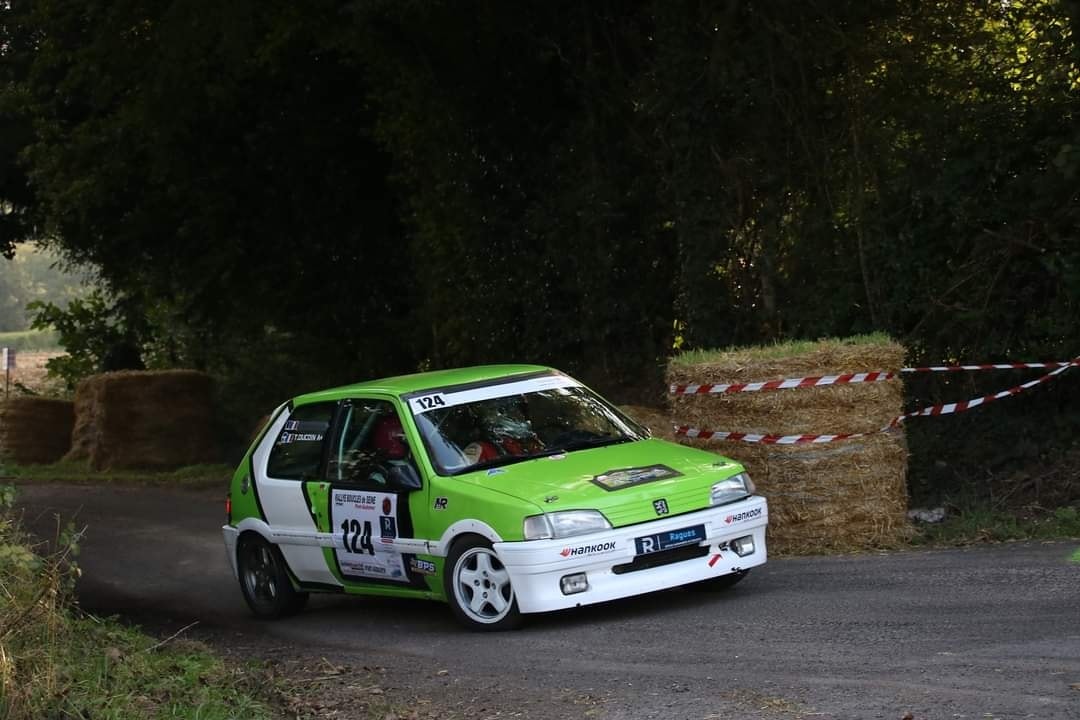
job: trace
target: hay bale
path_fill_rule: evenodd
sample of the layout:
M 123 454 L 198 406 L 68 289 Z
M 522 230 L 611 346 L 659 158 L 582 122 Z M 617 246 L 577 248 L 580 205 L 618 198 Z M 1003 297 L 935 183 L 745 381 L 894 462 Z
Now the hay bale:
M 220 454 L 214 429 L 212 378 L 203 373 L 185 370 L 167 371 L 120 371 L 93 376 L 82 381 L 77 388 L 75 402 L 75 423 L 71 450 L 66 459 L 87 461 L 97 470 L 127 468 L 167 469 L 217 461 Z
M 684 443 L 729 456 L 745 465 L 761 492 L 770 500 L 770 549 L 783 553 L 841 551 L 894 546 L 908 538 L 906 469 L 908 452 L 902 429 L 823 445 L 762 445 L 737 442 L 678 439 Z M 903 386 L 898 378 L 882 382 L 719 395 L 671 396 L 671 413 L 677 423 L 707 429 L 784 435 L 876 432 L 903 411 Z M 905 349 L 893 341 L 849 343 L 832 339 L 814 344 L 795 344 L 788 355 L 774 348 L 713 353 L 699 362 L 671 361 L 666 378 L 671 384 L 752 382 L 853 372 L 898 371 L 904 361 Z
M 904 438 L 896 433 L 885 433 L 824 445 L 776 446 L 721 441 L 712 443 L 709 449 L 737 460 L 745 466 L 757 485 L 760 493 L 768 498 L 770 518 L 769 532 L 770 550 L 782 554 L 798 554 L 894 547 L 909 538 L 911 530 L 906 518 L 907 506 L 906 468 L 908 454 Z
M 65 400 L 34 397 L 13 397 L 0 404 L 0 457 L 19 464 L 46 464 L 56 462 L 64 456 L 70 448 L 74 417 L 73 402 Z
M 664 410 L 642 406 L 625 405 L 619 406 L 620 410 L 632 419 L 648 428 L 655 437 L 670 440 L 675 440 L 672 420 Z

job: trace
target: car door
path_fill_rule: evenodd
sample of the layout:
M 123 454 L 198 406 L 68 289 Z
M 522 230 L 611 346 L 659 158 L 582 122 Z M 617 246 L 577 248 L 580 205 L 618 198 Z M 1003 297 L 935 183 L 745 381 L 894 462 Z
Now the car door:
M 290 570 L 302 584 L 340 587 L 340 582 L 331 572 L 320 544 L 320 530 L 312 494 L 321 480 L 325 466 L 325 457 L 339 403 L 333 401 L 299 405 L 282 413 L 271 422 L 263 441 L 254 453 L 252 461 L 259 507 Z
M 329 451 L 325 478 L 329 485 L 326 495 L 326 513 L 329 530 L 336 535 L 333 550 L 334 569 L 347 584 L 359 586 L 375 584 L 427 589 L 425 566 L 417 562 L 416 553 L 426 547 L 423 541 L 414 538 L 413 506 L 424 508 L 422 482 L 397 410 L 390 400 L 372 397 L 343 400 L 339 416 L 339 427 Z

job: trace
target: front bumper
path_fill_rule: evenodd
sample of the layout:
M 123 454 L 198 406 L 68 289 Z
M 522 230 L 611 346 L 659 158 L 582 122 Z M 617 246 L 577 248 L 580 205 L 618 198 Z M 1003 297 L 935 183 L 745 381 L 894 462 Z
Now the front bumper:
M 637 595 L 717 577 L 764 564 L 767 558 L 765 535 L 768 517 L 766 500 L 758 495 L 744 500 L 677 516 L 565 539 L 495 543 L 494 548 L 509 573 L 520 612 L 535 613 L 568 608 Z M 693 527 L 704 524 L 705 539 L 692 545 L 650 555 L 637 555 L 635 539 Z M 568 595 L 562 592 L 560 581 L 564 576 L 586 573 L 588 590 Z M 753 537 L 754 551 L 740 558 L 729 546 L 729 542 L 746 536 Z

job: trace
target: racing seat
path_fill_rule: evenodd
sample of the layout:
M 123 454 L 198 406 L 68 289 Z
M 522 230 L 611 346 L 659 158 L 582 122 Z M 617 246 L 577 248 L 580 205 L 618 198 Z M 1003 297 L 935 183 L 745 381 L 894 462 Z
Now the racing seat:
M 405 440 L 405 434 L 399 418 L 394 414 L 388 414 L 380 417 L 372 431 L 372 448 L 378 452 L 382 457 L 390 461 L 402 461 L 409 457 L 409 447 Z

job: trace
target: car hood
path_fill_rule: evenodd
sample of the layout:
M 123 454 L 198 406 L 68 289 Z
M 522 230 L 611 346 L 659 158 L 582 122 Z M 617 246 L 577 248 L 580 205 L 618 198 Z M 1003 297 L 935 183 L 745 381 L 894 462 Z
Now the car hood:
M 652 520 L 661 515 L 675 515 L 709 507 L 711 484 L 743 471 L 743 467 L 734 461 L 709 452 L 657 439 L 647 439 L 597 448 L 580 450 L 460 475 L 459 480 L 513 496 L 534 504 L 548 512 L 573 509 L 598 509 L 616 527 Z

